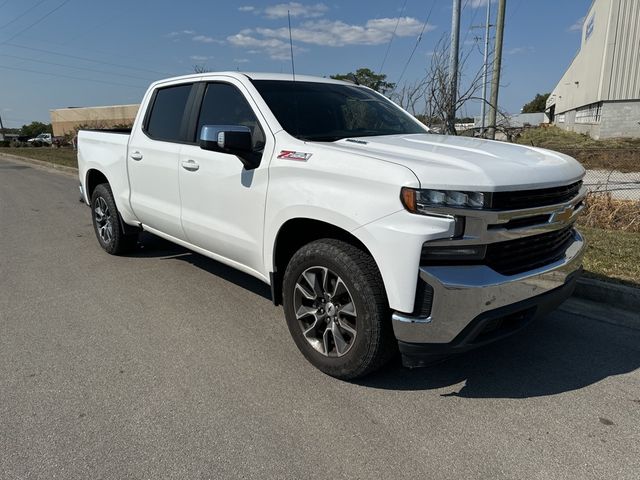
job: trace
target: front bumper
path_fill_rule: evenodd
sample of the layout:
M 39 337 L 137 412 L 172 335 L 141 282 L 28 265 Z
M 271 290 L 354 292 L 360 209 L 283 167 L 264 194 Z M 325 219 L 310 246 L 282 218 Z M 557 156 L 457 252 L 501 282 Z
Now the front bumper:
M 536 309 L 536 305 L 544 303 L 545 295 L 561 289 L 565 292 L 572 290 L 572 286 L 580 271 L 585 248 L 585 240 L 576 230 L 573 242 L 566 251 L 564 259 L 534 270 L 510 276 L 504 276 L 483 265 L 453 266 L 431 266 L 421 267 L 419 274 L 421 279 L 432 287 L 434 292 L 431 312 L 428 317 L 412 316 L 396 312 L 392 316 L 392 322 L 395 335 L 400 345 L 407 344 L 429 344 L 439 351 L 455 350 L 456 345 L 460 346 L 460 335 L 482 316 L 489 317 L 491 312 L 498 312 L 507 307 L 525 302 L 521 311 Z M 469 344 L 468 338 L 464 343 Z

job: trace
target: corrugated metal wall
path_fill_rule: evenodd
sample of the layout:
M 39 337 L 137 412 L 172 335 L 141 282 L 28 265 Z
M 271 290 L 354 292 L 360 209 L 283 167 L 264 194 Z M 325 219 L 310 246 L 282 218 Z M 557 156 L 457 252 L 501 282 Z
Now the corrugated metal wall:
M 608 96 L 608 100 L 640 99 L 640 0 L 618 0 L 619 4 L 617 23 L 617 29 L 612 61 L 612 68 Z

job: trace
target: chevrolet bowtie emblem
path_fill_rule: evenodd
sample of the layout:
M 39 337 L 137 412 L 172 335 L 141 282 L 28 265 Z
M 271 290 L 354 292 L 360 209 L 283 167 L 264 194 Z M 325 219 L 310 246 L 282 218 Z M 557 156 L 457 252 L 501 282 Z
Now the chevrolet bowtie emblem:
M 555 221 L 558 222 L 567 222 L 572 216 L 574 211 L 574 207 L 573 206 L 569 206 L 563 210 L 555 213 Z

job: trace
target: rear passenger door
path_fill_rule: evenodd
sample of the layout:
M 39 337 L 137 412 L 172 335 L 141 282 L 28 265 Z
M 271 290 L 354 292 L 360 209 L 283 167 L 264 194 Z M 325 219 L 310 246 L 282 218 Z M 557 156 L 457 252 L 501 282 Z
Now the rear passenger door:
M 135 214 L 141 224 L 183 241 L 185 237 L 180 218 L 179 169 L 180 153 L 186 139 L 186 127 L 189 117 L 189 108 L 193 99 L 193 83 L 185 83 L 158 88 L 153 92 L 142 128 L 134 128 L 129 143 L 127 158 L 131 195 L 130 202 Z
M 241 83 L 230 78 L 224 81 L 213 81 L 200 85 L 202 100 L 196 103 L 197 122 L 193 126 L 193 143 L 184 147 L 181 152 L 180 185 L 182 204 L 182 223 L 189 242 L 229 261 L 235 266 L 258 272 L 263 271 L 262 248 L 264 214 L 268 177 L 268 159 L 274 147 L 274 140 L 257 108 Z M 248 172 L 236 155 L 200 149 L 197 142 L 203 125 L 244 125 L 251 129 L 254 151 L 263 157 L 260 166 Z

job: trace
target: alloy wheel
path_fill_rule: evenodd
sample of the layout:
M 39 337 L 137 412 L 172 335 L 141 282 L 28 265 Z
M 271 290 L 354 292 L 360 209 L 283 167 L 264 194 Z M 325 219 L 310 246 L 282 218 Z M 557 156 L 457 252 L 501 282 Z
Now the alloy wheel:
M 345 283 L 337 274 L 326 267 L 320 266 L 313 266 L 305 270 L 300 276 L 295 284 L 294 299 L 294 311 L 305 338 L 314 349 L 323 355 L 330 357 L 340 357 L 346 354 L 354 344 L 357 333 L 356 325 L 357 319 L 356 307 L 352 297 Z

